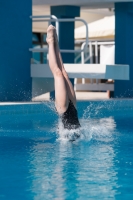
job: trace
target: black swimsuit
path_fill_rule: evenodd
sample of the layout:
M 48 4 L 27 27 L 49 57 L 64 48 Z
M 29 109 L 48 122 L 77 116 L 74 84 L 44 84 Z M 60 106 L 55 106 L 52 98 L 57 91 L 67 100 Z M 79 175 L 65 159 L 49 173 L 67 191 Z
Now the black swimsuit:
M 77 129 L 81 126 L 80 125 L 78 118 L 78 114 L 76 109 L 72 102 L 73 101 L 70 101 L 68 107 L 68 109 L 61 115 L 61 119 L 65 129 L 71 130 L 72 129 Z

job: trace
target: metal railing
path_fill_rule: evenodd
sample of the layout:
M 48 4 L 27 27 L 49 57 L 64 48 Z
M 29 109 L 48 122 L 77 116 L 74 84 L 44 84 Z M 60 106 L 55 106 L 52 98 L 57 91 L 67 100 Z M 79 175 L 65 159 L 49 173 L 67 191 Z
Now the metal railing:
M 85 46 L 89 46 L 89 52 L 90 56 L 89 54 L 90 63 L 92 64 L 93 63 L 93 59 L 92 46 L 93 44 L 95 47 L 95 62 L 97 65 L 98 61 L 98 45 L 113 45 L 116 43 L 113 41 L 103 42 L 99 42 L 97 41 L 93 42 L 89 41 L 88 45 Z M 85 63 L 85 51 L 82 51 L 81 54 L 81 63 Z M 85 45 L 85 42 L 83 42 L 81 46 L 81 50 L 83 50 Z
M 30 16 L 30 17 L 33 21 L 34 22 L 55 22 L 56 24 L 57 34 L 59 39 L 59 22 L 73 22 L 78 21 L 83 22 L 86 27 L 86 37 L 84 49 L 76 50 L 71 50 L 61 49 L 60 51 L 63 53 L 74 53 L 86 51 L 88 43 L 88 25 L 86 21 L 80 18 L 76 18 L 72 19 L 74 18 L 70 19 L 72 18 L 62 19 L 58 19 L 56 16 L 52 15 L 45 15 L 47 16 L 43 15 L 45 16 Z M 29 51 L 36 52 L 48 52 L 48 48 L 40 48 L 36 49 L 34 48 L 30 48 Z M 44 18 L 49 18 L 47 19 Z
M 114 41 L 102 42 L 95 41 L 93 42 L 89 41 L 88 45 L 87 46 L 86 44 L 86 42 L 83 42 L 81 46 L 81 50 L 83 50 L 85 46 L 85 44 L 87 49 L 88 46 L 89 46 L 89 55 L 87 59 L 88 60 L 89 58 L 91 65 L 93 62 L 93 58 L 92 45 L 96 46 L 95 47 L 95 64 L 98 64 L 98 45 L 114 45 L 115 43 Z M 86 63 L 85 55 L 85 51 L 82 51 L 81 54 L 81 62 L 82 64 Z M 82 84 L 85 84 L 85 78 L 82 78 Z M 96 81 L 97 85 L 99 82 L 99 81 L 97 78 Z M 93 79 L 90 79 L 90 82 L 93 83 Z M 75 83 L 77 83 L 77 79 L 75 79 Z

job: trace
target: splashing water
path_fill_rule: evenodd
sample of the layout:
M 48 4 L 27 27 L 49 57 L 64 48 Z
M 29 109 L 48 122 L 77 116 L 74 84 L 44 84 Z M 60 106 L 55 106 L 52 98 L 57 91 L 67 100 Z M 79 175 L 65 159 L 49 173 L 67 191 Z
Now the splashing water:
M 100 104 L 94 107 L 94 105 L 92 102 L 84 111 L 82 116 L 80 120 L 81 127 L 78 129 L 74 130 L 70 130 L 64 129 L 63 125 L 60 119 L 59 120 L 56 126 L 56 132 L 57 132 L 59 137 L 58 138 L 59 141 L 79 141 L 83 140 L 86 141 L 90 141 L 91 139 L 100 140 L 103 138 L 106 139 L 111 140 L 112 136 L 112 134 L 114 134 L 116 126 L 115 122 L 113 118 L 113 117 L 101 117 L 103 118 L 96 117 L 100 114 L 103 114 L 104 115 L 104 113 L 102 113 L 102 109 L 108 106 L 106 104 L 106 106 L 102 104 L 101 106 Z M 75 137 L 75 135 L 77 135 L 80 137 Z M 109 104 L 108 107 L 110 107 Z M 93 119 L 92 117 L 93 115 Z
M 114 134 L 114 130 L 116 126 L 113 118 L 111 116 L 110 118 L 96 119 L 91 119 L 87 120 L 83 119 L 80 120 L 81 126 L 81 128 L 76 130 L 68 130 L 64 129 L 61 122 L 59 122 L 58 127 L 59 140 L 63 140 L 66 141 L 70 140 L 70 141 L 74 140 L 78 141 L 81 140 L 90 141 L 92 138 L 98 140 L 103 138 L 110 139 L 112 138 L 112 134 Z M 79 135 L 80 136 L 79 138 L 75 138 L 75 134 Z
M 66 141 L 70 140 L 68 141 L 73 141 L 78 140 L 78 139 L 81 135 L 81 129 L 77 129 L 71 130 L 64 129 L 63 125 L 61 121 L 61 119 L 59 119 L 58 123 L 58 127 L 57 131 L 59 136 L 58 140 Z
M 53 100 L 49 100 L 51 101 L 46 101 L 48 102 L 44 104 L 49 108 L 51 108 L 49 109 L 53 111 L 56 112 L 55 103 Z M 42 101 L 42 103 L 43 103 L 43 102 Z
M 84 135 L 88 134 L 89 131 L 90 138 L 107 137 L 111 137 L 113 132 L 116 127 L 115 121 L 114 121 L 113 117 L 105 117 L 104 114 L 103 109 L 109 110 L 109 109 L 111 110 L 113 105 L 107 104 L 101 104 L 95 105 L 95 108 L 93 103 L 89 103 L 91 104 L 84 110 L 83 116 L 81 120 L 81 125 L 83 128 Z M 103 117 L 99 117 L 99 115 L 101 116 Z

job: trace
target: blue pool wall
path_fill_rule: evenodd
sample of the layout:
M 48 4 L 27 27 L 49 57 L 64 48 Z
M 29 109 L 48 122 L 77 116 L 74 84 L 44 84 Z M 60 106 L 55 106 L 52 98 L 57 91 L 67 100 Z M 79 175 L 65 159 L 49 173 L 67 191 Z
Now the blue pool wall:
M 123 80 L 115 80 L 114 87 L 114 97 L 133 97 L 133 2 L 124 2 L 122 3 L 118 2 L 120 3 L 115 3 L 115 63 L 118 64 L 128 64 L 130 67 L 130 80 L 127 81 Z
M 28 49 L 32 47 L 32 20 L 29 18 L 32 14 L 32 0 L 28 0 L 18 1 L 14 0 L 10 1 L 10 0 L 0 1 L 0 58 L 0 101 L 27 101 L 31 100 L 31 86 L 32 81 L 30 75 L 30 66 L 31 54 Z

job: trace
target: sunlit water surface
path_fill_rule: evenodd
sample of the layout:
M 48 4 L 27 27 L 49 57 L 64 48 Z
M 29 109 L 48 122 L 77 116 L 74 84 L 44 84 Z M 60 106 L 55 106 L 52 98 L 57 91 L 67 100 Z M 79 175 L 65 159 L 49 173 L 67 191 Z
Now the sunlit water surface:
M 72 200 L 100 199 L 133 200 L 133 100 L 122 101 L 84 102 L 78 102 L 77 107 L 81 125 L 80 138 L 74 142 L 70 142 L 66 137 L 69 133 L 63 130 L 56 114 L 53 103 L 46 103 L 30 105 L 4 106 L 0 106 L 0 200 L 53 200 Z M 70 131 L 70 137 L 74 133 Z

